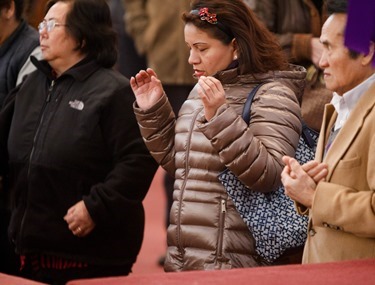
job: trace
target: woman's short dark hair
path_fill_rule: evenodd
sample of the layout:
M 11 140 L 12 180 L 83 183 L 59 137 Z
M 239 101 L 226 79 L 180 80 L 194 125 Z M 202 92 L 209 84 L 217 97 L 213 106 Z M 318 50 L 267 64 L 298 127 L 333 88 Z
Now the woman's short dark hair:
M 273 70 L 284 70 L 288 68 L 288 64 L 286 56 L 282 50 L 276 38 L 256 16 L 246 4 L 241 0 L 191 0 L 191 9 L 195 13 L 185 12 L 182 17 L 186 24 L 190 23 L 203 30 L 213 37 L 221 41 L 225 44 L 229 44 L 234 37 L 237 43 L 238 52 L 239 70 L 241 74 L 249 74 L 262 73 Z M 205 20 L 201 20 L 201 18 L 196 12 L 202 8 L 208 8 L 209 14 L 216 14 L 217 24 L 212 24 Z
M 67 32 L 79 42 L 77 49 L 88 56 L 95 58 L 99 65 L 108 68 L 112 67 L 115 63 L 117 59 L 117 37 L 115 32 L 112 27 L 112 23 L 111 19 L 110 10 L 105 0 L 50 0 L 47 4 L 46 12 L 55 4 L 58 2 L 65 2 L 70 4 L 71 8 L 66 17 Z

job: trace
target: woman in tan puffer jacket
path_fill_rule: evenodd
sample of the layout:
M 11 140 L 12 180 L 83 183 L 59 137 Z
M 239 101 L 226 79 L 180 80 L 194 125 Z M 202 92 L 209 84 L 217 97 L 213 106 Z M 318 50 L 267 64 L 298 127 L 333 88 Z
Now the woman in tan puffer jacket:
M 239 0 L 197 0 L 192 2 L 192 11 L 184 13 L 185 29 L 185 39 L 190 49 L 189 63 L 193 65 L 195 75 L 199 80 L 180 110 L 177 120 L 156 74 L 152 69 L 141 71 L 131 79 L 131 85 L 136 96 L 134 108 L 143 137 L 151 153 L 160 165 L 175 177 L 174 201 L 170 214 L 170 225 L 168 229 L 168 250 L 165 265 L 165 271 L 226 269 L 257 266 L 267 264 L 256 253 L 254 239 L 218 179 L 218 174 L 227 167 L 253 191 L 272 191 L 280 185 L 280 176 L 283 166 L 281 158 L 285 154 L 293 156 L 297 145 L 301 128 L 298 98 L 303 92 L 305 68 L 288 65 L 274 37 L 256 19 L 253 13 Z M 251 121 L 249 127 L 241 117 L 243 106 L 250 91 L 260 82 L 267 82 L 258 91 L 251 108 Z

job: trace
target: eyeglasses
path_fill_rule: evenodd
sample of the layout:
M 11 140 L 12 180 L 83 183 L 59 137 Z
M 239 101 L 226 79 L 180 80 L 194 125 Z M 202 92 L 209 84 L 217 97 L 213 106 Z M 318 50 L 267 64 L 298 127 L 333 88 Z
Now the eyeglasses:
M 47 32 L 51 32 L 55 27 L 62 26 L 66 26 L 68 25 L 64 24 L 57 23 L 55 19 L 51 19 L 49 20 L 45 20 L 41 22 L 38 26 L 38 29 L 39 33 L 42 33 L 45 28 L 47 29 Z

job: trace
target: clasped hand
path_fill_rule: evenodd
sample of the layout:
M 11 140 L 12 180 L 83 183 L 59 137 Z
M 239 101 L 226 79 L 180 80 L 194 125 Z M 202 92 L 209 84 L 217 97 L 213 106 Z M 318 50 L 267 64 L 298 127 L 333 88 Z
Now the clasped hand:
M 210 76 L 206 77 L 207 76 L 200 76 L 198 83 L 198 93 L 202 100 L 204 107 L 204 112 L 206 120 L 209 121 L 216 113 L 217 109 L 221 106 L 226 102 L 224 89 L 220 81 L 215 78 Z
M 88 212 L 83 200 L 81 200 L 70 208 L 68 210 L 65 216 L 64 215 L 64 220 L 67 222 L 69 230 L 75 235 L 79 237 L 84 237 L 88 235 L 94 228 L 95 224 L 90 215 Z
M 319 182 L 324 180 L 328 173 L 328 166 L 324 163 L 320 163 L 316 161 L 310 161 L 302 165 L 299 164 L 297 160 L 293 158 L 285 155 L 282 159 L 285 164 L 285 166 L 281 174 L 281 179 L 285 189 L 285 193 L 292 199 L 296 201 L 309 208 L 312 206 L 315 195 L 316 186 Z

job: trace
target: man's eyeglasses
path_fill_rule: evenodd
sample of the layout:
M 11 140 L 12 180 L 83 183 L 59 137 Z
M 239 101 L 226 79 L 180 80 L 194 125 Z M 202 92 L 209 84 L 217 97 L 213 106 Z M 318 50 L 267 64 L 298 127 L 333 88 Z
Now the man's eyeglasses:
M 51 19 L 49 20 L 45 20 L 41 22 L 38 26 L 38 29 L 39 33 L 42 33 L 45 28 L 47 29 L 47 32 L 51 32 L 55 27 L 62 26 L 66 26 L 68 25 L 64 24 L 57 23 L 55 19 Z

